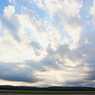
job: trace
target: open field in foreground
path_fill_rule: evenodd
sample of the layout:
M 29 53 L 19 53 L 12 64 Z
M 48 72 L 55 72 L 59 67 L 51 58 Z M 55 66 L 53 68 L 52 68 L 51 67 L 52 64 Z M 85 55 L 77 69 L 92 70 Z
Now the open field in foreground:
M 21 91 L 15 90 L 0 90 L 0 93 L 4 94 L 4 93 L 8 95 L 9 94 L 48 94 L 46 95 L 51 94 L 57 94 L 55 95 L 60 94 L 74 94 L 72 95 L 77 94 L 86 94 L 86 95 L 90 94 L 94 95 L 95 93 L 95 91 L 23 91 L 19 90 Z
M 50 94 L 53 95 L 95 95 L 95 94 Z M 37 94 L 0 94 L 1 95 L 39 95 Z M 38 94 L 41 95 L 51 95 L 49 94 Z

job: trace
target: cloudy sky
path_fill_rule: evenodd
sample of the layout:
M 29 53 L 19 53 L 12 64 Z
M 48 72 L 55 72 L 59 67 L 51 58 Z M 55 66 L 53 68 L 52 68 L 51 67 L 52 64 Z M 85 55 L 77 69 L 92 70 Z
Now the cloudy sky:
M 95 0 L 0 0 L 0 85 L 33 86 L 39 86 L 43 87 L 50 86 L 95 86 Z

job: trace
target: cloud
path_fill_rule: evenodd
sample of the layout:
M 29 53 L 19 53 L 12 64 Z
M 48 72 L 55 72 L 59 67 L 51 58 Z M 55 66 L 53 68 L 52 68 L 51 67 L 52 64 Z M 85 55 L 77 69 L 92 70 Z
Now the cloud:
M 60 45 L 57 50 L 58 50 L 58 54 L 62 55 L 60 54 L 64 55 L 63 56 L 69 52 L 70 51 L 68 45 L 66 44 L 62 44 L 64 45 Z
M 19 33 L 20 25 L 18 18 L 14 13 L 15 13 L 15 11 L 14 6 L 9 5 L 8 7 L 5 7 L 4 12 L 4 16 L 1 17 L 1 22 L 3 23 L 1 23 L 3 28 L 5 28 L 13 37 L 13 38 L 19 42 L 20 42 L 20 38 L 18 34 Z
M 30 60 L 23 62 L 28 66 L 29 66 L 33 69 L 37 71 L 46 71 L 47 70 L 42 64 L 40 61 Z
M 6 18 L 2 17 L 2 27 L 8 30 L 8 31 L 13 37 L 16 41 L 20 42 L 20 38 L 18 34 L 19 30 L 19 25 L 20 25 L 17 18 L 16 17 L 15 19 L 12 23 L 12 21 L 14 18 L 10 19 L 12 20 L 8 20 Z
M 15 7 L 10 5 L 7 7 L 5 7 L 4 12 L 4 16 L 8 18 L 10 18 L 15 12 Z
M 82 6 L 83 2 L 82 0 L 76 0 L 78 1 L 74 0 L 71 1 L 69 0 L 60 1 L 62 0 L 58 1 L 60 0 L 47 0 L 49 1 L 44 0 L 42 1 L 36 0 L 33 1 L 36 2 L 37 5 L 44 10 L 48 11 L 50 15 L 51 19 L 52 20 L 56 21 L 54 22 L 57 23 L 57 20 L 55 20 L 60 18 L 61 19 L 57 26 L 55 27 L 58 27 L 60 30 L 60 28 L 59 24 L 63 26 L 64 28 L 62 30 L 64 34 L 64 31 L 66 31 L 65 33 L 69 35 L 71 38 L 69 40 L 72 42 L 71 47 L 73 49 L 75 49 L 77 46 L 77 44 L 80 38 L 81 32 L 83 31 L 83 27 L 81 19 L 81 15 L 80 17 L 79 13 Z M 55 15 L 57 16 L 55 19 Z
M 90 10 L 90 14 L 92 15 L 92 22 L 94 26 L 95 24 L 95 0 L 93 0 L 93 5 Z
M 19 81 L 24 82 L 32 82 L 30 83 L 35 82 L 36 82 L 40 80 L 39 78 L 38 80 L 34 74 L 34 70 L 30 67 L 26 65 L 22 65 L 19 63 L 8 63 L 0 62 L 1 69 L 0 70 L 0 79 L 1 79 L 9 81 L 17 81 L 21 82 Z
M 91 80 L 94 84 L 94 71 L 95 73 L 94 66 L 95 61 L 94 57 L 95 53 L 94 45 L 95 37 L 94 28 L 86 26 L 87 22 L 84 21 L 82 15 L 80 15 L 80 11 L 84 8 L 83 2 L 85 1 L 81 0 L 48 0 L 24 0 L 21 6 L 19 3 L 23 1 L 18 2 L 16 0 L 17 5 L 13 4 L 15 1 L 14 0 L 10 0 L 8 1 L 12 4 L 10 5 L 5 7 L 4 12 L 1 17 L 1 14 L 0 17 L 0 35 L 1 35 L 1 31 L 3 31 L 3 35 L 4 36 L 0 36 L 0 79 L 12 82 L 12 81 L 16 81 L 14 83 L 16 86 L 16 82 L 24 82 L 20 84 L 22 85 L 24 83 L 25 85 L 29 85 L 29 83 L 33 83 L 33 85 L 38 85 L 42 86 L 49 85 L 58 85 L 62 86 L 64 85 L 75 86 L 73 85 L 85 86 L 92 85 L 93 87 Z M 94 0 L 93 2 L 93 6 L 92 6 L 90 11 L 90 15 L 92 15 L 92 20 L 90 17 L 89 20 L 91 23 L 91 19 L 94 26 Z M 38 12 L 38 8 L 48 14 L 47 17 L 42 17 L 38 15 L 44 15 L 40 12 Z M 93 26 L 90 22 L 88 26 Z M 17 11 L 17 7 L 18 5 L 19 12 Z M 31 9 L 30 6 L 34 6 Z
M 14 4 L 16 5 L 16 1 L 14 0 L 9 0 L 9 3 Z
M 45 58 L 41 60 L 41 65 L 42 63 L 44 67 L 45 66 L 49 69 L 59 69 L 59 67 L 56 63 L 56 59 L 52 59 L 52 56 L 51 58 L 49 57 L 45 57 Z
M 41 50 L 41 47 L 39 43 L 35 41 L 32 41 L 30 44 L 30 45 L 39 50 L 40 48 Z

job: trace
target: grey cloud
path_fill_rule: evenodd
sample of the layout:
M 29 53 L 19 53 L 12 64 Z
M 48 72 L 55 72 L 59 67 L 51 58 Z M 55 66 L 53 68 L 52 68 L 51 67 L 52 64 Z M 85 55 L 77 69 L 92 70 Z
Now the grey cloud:
M 21 39 L 20 38 L 18 34 L 19 32 L 20 24 L 18 19 L 17 16 L 13 15 L 10 19 L 8 19 L 2 16 L 1 19 L 3 29 L 4 28 L 8 30 L 8 31 L 13 37 L 16 41 L 20 42 Z
M 60 55 L 59 60 L 57 60 L 59 64 L 62 63 L 63 62 L 64 69 L 65 68 L 69 68 L 67 67 L 66 67 L 64 63 L 65 63 L 64 60 L 64 55 L 71 61 L 75 63 L 75 62 L 79 62 L 78 66 L 77 64 L 75 68 L 79 67 L 78 68 L 78 69 L 82 67 L 83 71 L 82 70 L 81 75 L 83 72 L 84 76 L 81 76 L 77 77 L 77 78 L 78 81 L 68 81 L 67 79 L 66 85 L 75 85 L 79 86 L 77 85 L 83 86 L 81 85 L 87 86 L 91 86 L 91 85 L 93 86 L 91 82 L 91 81 L 95 80 L 95 33 L 86 33 L 88 34 L 81 33 L 81 37 L 78 43 L 78 48 L 74 49 L 75 50 L 70 50 L 69 47 L 69 45 L 59 45 L 56 51 L 55 51 L 49 47 L 48 46 L 47 52 L 49 57 L 49 54 L 54 60 L 57 58 L 53 57 L 57 55 L 56 54 Z M 60 59 L 63 59 L 62 62 L 60 62 Z M 80 73 L 81 69 L 80 70 L 76 73 Z M 83 80 L 78 80 L 79 79 L 81 78 Z M 72 68 L 71 65 L 70 68 Z M 86 68 L 88 69 L 83 69 Z M 61 70 L 61 67 L 60 68 Z
M 21 63 L 8 63 L 0 62 L 0 79 L 1 79 L 9 81 L 15 81 L 28 82 L 32 82 L 30 83 L 35 82 L 41 81 L 41 79 L 38 79 L 34 74 L 34 70 L 32 68 L 28 67 L 22 68 L 16 65 L 19 65 Z
M 51 46 L 50 44 L 46 50 L 49 56 L 55 55 L 56 54 L 56 50 L 55 52 L 51 47 Z
M 37 71 L 45 72 L 51 69 L 58 69 L 56 70 L 60 69 L 58 65 L 56 64 L 56 60 L 55 59 L 48 57 L 43 58 L 42 60 L 38 61 L 37 62 L 32 60 L 28 61 L 25 61 L 25 65 L 26 64 L 32 68 Z
M 63 55 L 67 54 L 70 50 L 67 44 L 63 44 L 65 45 L 59 45 L 58 50 L 57 48 L 58 51 L 57 52 L 62 55 Z
M 58 65 L 61 64 L 65 65 L 65 61 L 63 60 L 65 60 L 65 56 L 68 56 L 71 52 L 70 48 L 69 50 L 69 45 L 65 44 L 60 44 L 62 45 L 58 45 L 57 49 L 55 50 L 52 49 L 50 45 L 47 49 L 48 56 L 51 56 L 52 59 L 55 60 L 55 64 L 57 61 Z M 61 67 L 60 68 L 61 70 Z
M 71 17 L 71 18 L 67 20 L 67 22 L 68 24 L 74 26 L 72 27 L 82 26 L 80 27 L 84 26 L 81 24 L 83 24 L 80 18 L 76 17 Z
M 95 45 L 94 42 L 95 44 L 95 33 L 92 34 L 88 33 L 87 34 L 81 33 L 81 37 L 78 43 L 78 48 L 77 48 L 73 50 L 67 49 L 70 47 L 65 47 L 65 50 L 63 47 L 63 51 L 62 53 L 62 48 L 59 48 L 59 50 L 61 53 L 66 55 L 68 59 L 69 58 L 72 62 L 77 62 L 75 61 L 80 62 L 80 64 L 84 64 L 85 63 L 90 64 L 94 64 L 95 62 L 95 56 L 94 58 L 95 54 L 95 47 L 94 49 Z
M 40 53 L 41 49 L 42 51 L 42 47 L 37 41 L 33 41 L 28 45 L 32 46 L 32 47 L 34 51 L 37 56 L 40 56 L 41 51 Z
M 40 56 L 41 53 L 37 50 L 34 49 L 35 53 L 36 56 Z
M 89 63 L 91 64 L 88 63 L 87 67 L 90 69 L 86 71 L 86 75 L 84 79 L 88 81 L 92 81 L 95 80 L 95 63 Z
M 29 61 L 25 61 L 25 64 L 29 66 L 35 70 L 38 71 L 46 71 L 46 70 L 41 63 L 42 62 L 37 62 L 33 60 L 27 60 Z
M 36 79 L 32 74 L 32 77 L 30 77 L 20 74 L 10 74 L 12 75 L 6 74 L 8 75 L 2 75 L 0 78 L 4 80 L 11 81 L 15 81 L 28 82 L 36 82 L 40 80 Z
M 95 80 L 95 71 L 91 73 L 90 74 L 88 73 L 86 73 L 90 75 L 87 75 L 86 81 L 87 80 L 91 80 L 91 81 Z M 93 73 L 94 73 L 94 74 L 93 75 Z
M 32 41 L 30 44 L 30 45 L 39 50 L 41 49 L 41 45 L 36 41 Z
M 77 49 L 76 50 L 76 54 L 79 53 L 78 55 L 81 54 L 82 55 L 81 60 L 81 64 L 85 64 L 84 67 L 87 68 L 85 71 L 84 79 L 82 79 L 86 81 L 86 84 L 84 85 L 90 85 L 90 87 L 92 83 L 90 82 L 94 80 L 95 80 L 95 43 L 94 45 L 95 41 L 95 33 L 84 33 L 86 34 L 82 33 L 81 36 L 81 38 L 78 44 L 79 45 Z
M 83 80 L 79 80 L 77 81 L 69 81 L 65 82 L 65 85 L 72 86 L 85 86 L 85 83 L 87 83 Z
M 50 45 L 47 49 L 47 52 L 49 56 L 53 56 L 57 54 L 63 57 L 69 53 L 70 52 L 71 52 L 69 48 L 69 45 L 65 44 L 62 44 L 58 46 L 56 50 L 53 50 Z
M 88 87 L 95 87 L 95 82 L 89 81 L 84 84 Z
M 95 58 L 94 60 L 95 52 L 95 47 L 94 49 L 95 45 L 94 42 L 95 44 L 95 33 L 91 34 L 87 33 L 88 34 L 82 34 L 81 38 L 79 42 L 79 46 L 76 51 L 78 50 L 82 55 L 86 55 L 83 57 L 83 62 L 86 63 L 90 64 L 91 63 L 95 63 Z M 87 42 L 86 43 L 86 41 L 87 41 Z

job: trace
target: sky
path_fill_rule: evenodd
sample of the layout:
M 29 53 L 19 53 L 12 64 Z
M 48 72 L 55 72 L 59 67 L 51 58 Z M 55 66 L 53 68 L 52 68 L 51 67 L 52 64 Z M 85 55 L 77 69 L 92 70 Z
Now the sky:
M 57 86 L 86 86 L 95 87 L 95 0 L 0 0 L 0 85 L 4 85 L 25 86 L 36 86 L 40 87 Z

